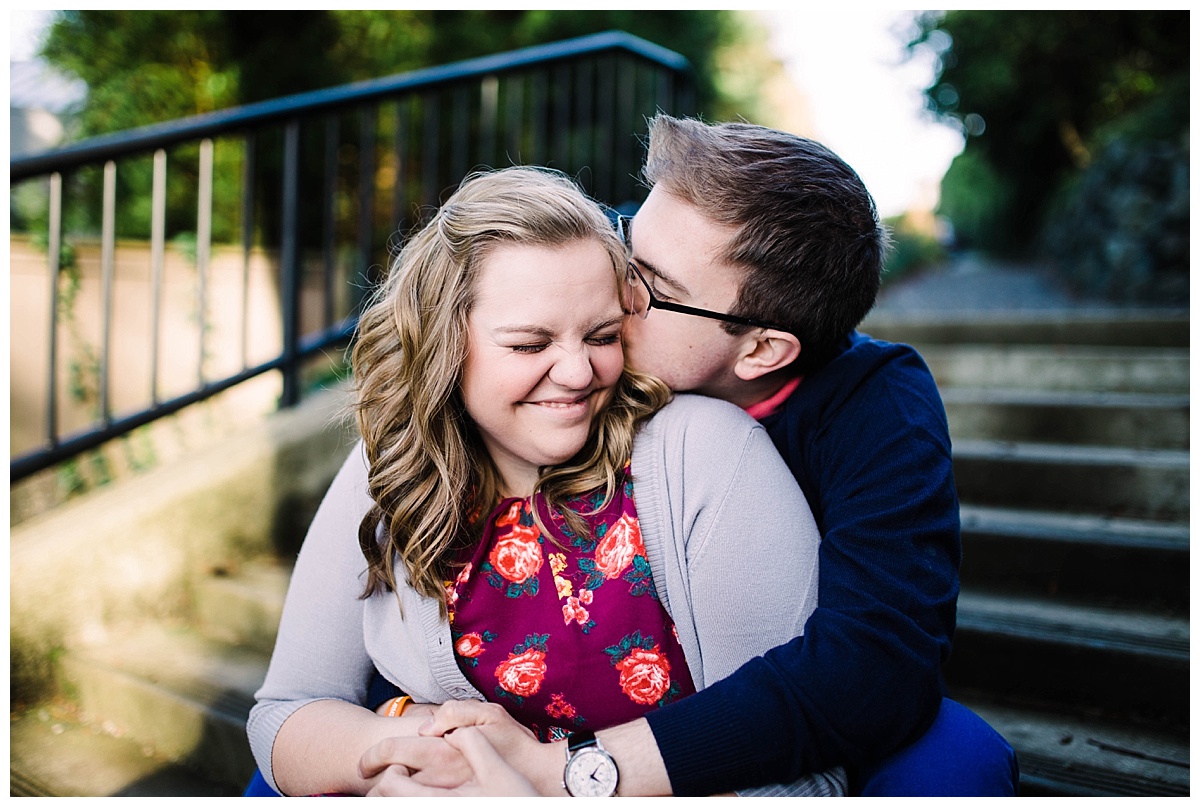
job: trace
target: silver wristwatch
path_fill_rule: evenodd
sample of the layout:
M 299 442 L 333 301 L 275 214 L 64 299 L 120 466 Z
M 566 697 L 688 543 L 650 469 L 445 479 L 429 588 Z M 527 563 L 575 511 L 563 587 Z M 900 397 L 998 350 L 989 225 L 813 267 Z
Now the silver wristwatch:
M 571 735 L 567 742 L 567 756 L 563 779 L 563 786 L 571 797 L 610 797 L 616 794 L 619 778 L 619 774 L 615 761 L 604 749 L 593 731 L 579 731 Z

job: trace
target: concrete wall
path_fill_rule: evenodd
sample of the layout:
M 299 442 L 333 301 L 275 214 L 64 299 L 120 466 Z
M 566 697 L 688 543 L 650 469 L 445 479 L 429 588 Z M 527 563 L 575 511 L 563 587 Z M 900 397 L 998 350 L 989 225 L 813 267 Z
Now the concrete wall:
M 115 245 L 112 298 L 109 395 L 112 412 L 119 416 L 150 405 L 152 381 L 156 380 L 160 400 L 191 392 L 200 382 L 229 376 L 277 356 L 283 346 L 277 254 L 256 248 L 246 257 L 239 246 L 213 245 L 205 291 L 203 344 L 200 327 L 200 282 L 193 258 L 172 244 L 165 249 L 158 332 L 153 327 L 152 259 L 149 243 L 123 240 Z M 47 382 L 49 363 L 50 277 L 46 253 L 32 244 L 28 236 L 14 235 L 10 239 L 10 451 L 15 455 L 40 445 L 47 430 Z M 95 365 L 101 354 L 103 327 L 102 312 L 101 249 L 97 239 L 71 236 L 80 281 L 69 309 L 60 305 L 57 366 L 59 399 L 56 411 L 60 436 L 90 426 L 99 414 Z M 302 334 L 324 328 L 323 258 L 318 253 L 303 256 L 300 320 Z M 343 316 L 350 310 L 352 286 L 340 278 L 334 285 L 334 316 Z M 238 408 L 249 406 L 258 414 L 274 404 L 274 390 L 262 390 L 256 404 L 242 398 Z M 81 399 L 72 395 L 72 365 L 86 368 L 81 380 L 87 392 Z M 152 379 L 152 342 L 160 340 L 156 379 Z M 348 259 L 340 255 L 335 278 L 348 276 Z M 59 286 L 60 297 L 65 294 L 69 283 L 64 277 Z M 244 334 L 247 355 L 241 355 Z
M 10 663 L 12 700 L 34 699 L 49 686 L 54 656 L 60 648 L 103 642 L 110 633 L 141 620 L 184 620 L 190 613 L 192 580 L 216 570 L 233 569 L 246 560 L 267 555 L 293 556 L 322 494 L 354 442 L 353 432 L 336 418 L 347 400 L 344 390 L 317 394 L 295 409 L 282 412 L 193 454 L 139 476 L 122 480 L 14 527 L 10 536 Z
M 203 353 L 203 371 L 208 379 L 238 372 L 241 368 L 243 256 L 240 249 L 219 246 L 213 251 L 207 288 L 205 341 L 202 349 L 199 326 L 199 283 L 194 263 L 178 249 L 168 248 L 164 257 L 157 378 L 160 399 L 192 391 L 199 383 Z M 10 237 L 10 450 L 16 454 L 38 446 L 46 433 L 47 377 L 49 362 L 50 281 L 46 254 L 20 235 Z M 115 250 L 110 344 L 112 373 L 109 384 L 112 410 L 119 415 L 150 404 L 152 342 L 154 338 L 150 248 L 145 242 L 119 242 Z M 94 362 L 99 358 L 102 332 L 101 249 L 96 241 L 72 237 L 79 274 L 78 292 L 70 309 L 60 306 L 57 367 L 59 398 L 57 413 L 60 435 L 90 426 L 98 411 Z M 250 255 L 246 322 L 247 360 L 252 365 L 277 355 L 281 347 L 281 324 L 274 256 L 258 250 Z M 88 393 L 83 401 L 70 395 L 72 364 L 93 369 L 83 377 Z M 69 283 L 60 280 L 60 295 L 64 294 Z

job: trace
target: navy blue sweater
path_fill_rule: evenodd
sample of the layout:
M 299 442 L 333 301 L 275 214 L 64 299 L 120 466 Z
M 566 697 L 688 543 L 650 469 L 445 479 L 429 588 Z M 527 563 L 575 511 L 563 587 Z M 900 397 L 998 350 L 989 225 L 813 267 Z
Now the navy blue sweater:
M 958 502 L 952 475 L 950 442 L 943 404 L 927 365 L 911 347 L 883 342 L 855 332 L 827 365 L 807 376 L 778 412 L 762 421 L 810 502 L 822 535 L 818 608 L 807 622 L 804 635 L 745 664 L 731 676 L 694 695 L 647 715 L 676 795 L 703 795 L 792 779 L 838 765 L 860 768 L 875 762 L 920 736 L 936 716 L 943 692 L 941 666 L 949 651 L 954 628 L 961 546 Z

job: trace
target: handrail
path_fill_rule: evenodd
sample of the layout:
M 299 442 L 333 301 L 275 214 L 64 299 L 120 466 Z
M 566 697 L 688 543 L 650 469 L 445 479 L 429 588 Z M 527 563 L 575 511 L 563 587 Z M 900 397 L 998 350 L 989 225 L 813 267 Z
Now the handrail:
M 614 203 L 635 201 L 639 157 L 634 128 L 655 110 L 691 114 L 692 70 L 685 57 L 624 32 L 612 31 L 290 96 L 95 137 L 52 150 L 10 159 L 10 192 L 24 181 L 48 181 L 46 281 L 50 289 L 47 374 L 22 383 L 44 386 L 45 400 L 39 446 L 10 459 L 10 484 L 269 371 L 281 372 L 280 407 L 300 401 L 302 363 L 330 349 L 346 345 L 355 330 L 358 308 L 371 282 L 370 267 L 381 262 L 380 225 L 403 232 L 413 223 L 408 207 L 425 209 L 472 167 L 506 156 L 588 174 L 598 197 Z M 101 219 L 101 320 L 98 344 L 96 422 L 78 431 L 62 434 L 61 334 L 58 314 L 68 181 L 92 167 L 104 170 L 104 210 Z M 153 156 L 153 187 L 146 191 L 150 206 L 149 397 L 137 408 L 114 412 L 112 382 L 123 371 L 110 347 L 118 323 L 113 316 L 116 237 L 114 183 L 126 164 Z M 198 186 L 195 221 L 198 376 L 194 388 L 160 399 L 157 372 L 164 363 L 158 335 L 163 295 L 164 220 L 171 149 L 198 145 L 199 168 L 189 181 Z M 205 372 L 209 258 L 212 238 L 213 148 L 220 150 L 240 142 L 244 153 L 241 184 L 242 255 L 240 338 L 240 367 L 215 378 Z M 279 354 L 247 361 L 249 263 L 254 241 L 262 149 L 274 149 L 272 229 L 268 247 L 278 264 Z M 301 328 L 301 295 L 313 293 L 303 280 L 316 264 L 322 265 L 322 323 Z M 376 162 L 376 148 L 388 153 L 392 198 L 375 209 L 384 168 Z M 337 116 L 358 110 L 357 141 L 342 141 Z M 340 146 L 348 146 L 360 163 L 354 180 L 339 172 Z M 324 166 L 302 161 L 301 143 L 325 143 Z M 356 207 L 352 223 L 330 204 L 335 191 Z M 316 192 L 300 179 L 324 172 L 323 190 Z M 334 305 L 335 272 L 350 299 Z M 381 130 L 376 122 L 386 103 L 392 116 Z M 32 422 L 22 434 L 38 433 Z
M 301 93 L 224 110 L 141 127 L 128 131 L 92 137 L 67 146 L 10 160 L 10 184 L 56 171 L 67 171 L 84 164 L 93 163 L 277 122 L 299 114 L 327 112 L 398 94 L 488 74 L 516 71 L 571 57 L 623 50 L 680 73 L 691 71 L 690 63 L 681 55 L 622 31 L 610 31 L 503 53 L 474 58 L 446 65 L 420 69 L 393 76 Z

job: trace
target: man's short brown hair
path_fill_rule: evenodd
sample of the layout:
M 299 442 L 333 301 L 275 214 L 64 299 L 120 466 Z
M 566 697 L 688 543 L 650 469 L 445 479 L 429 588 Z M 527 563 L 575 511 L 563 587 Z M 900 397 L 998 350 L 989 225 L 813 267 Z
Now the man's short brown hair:
M 706 124 L 701 121 L 658 115 L 650 121 L 648 158 L 642 175 L 649 186 L 662 185 L 665 191 L 693 205 L 714 222 L 737 229 L 722 258 L 747 270 L 731 313 L 785 325 L 801 340 L 801 353 L 794 366 L 798 372 L 810 372 L 828 361 L 840 340 L 861 322 L 873 305 L 878 292 L 884 256 L 889 244 L 888 232 L 879 222 L 875 204 L 858 175 L 839 157 L 820 143 L 788 133 L 745 123 Z M 730 332 L 745 332 L 745 326 L 725 325 Z

